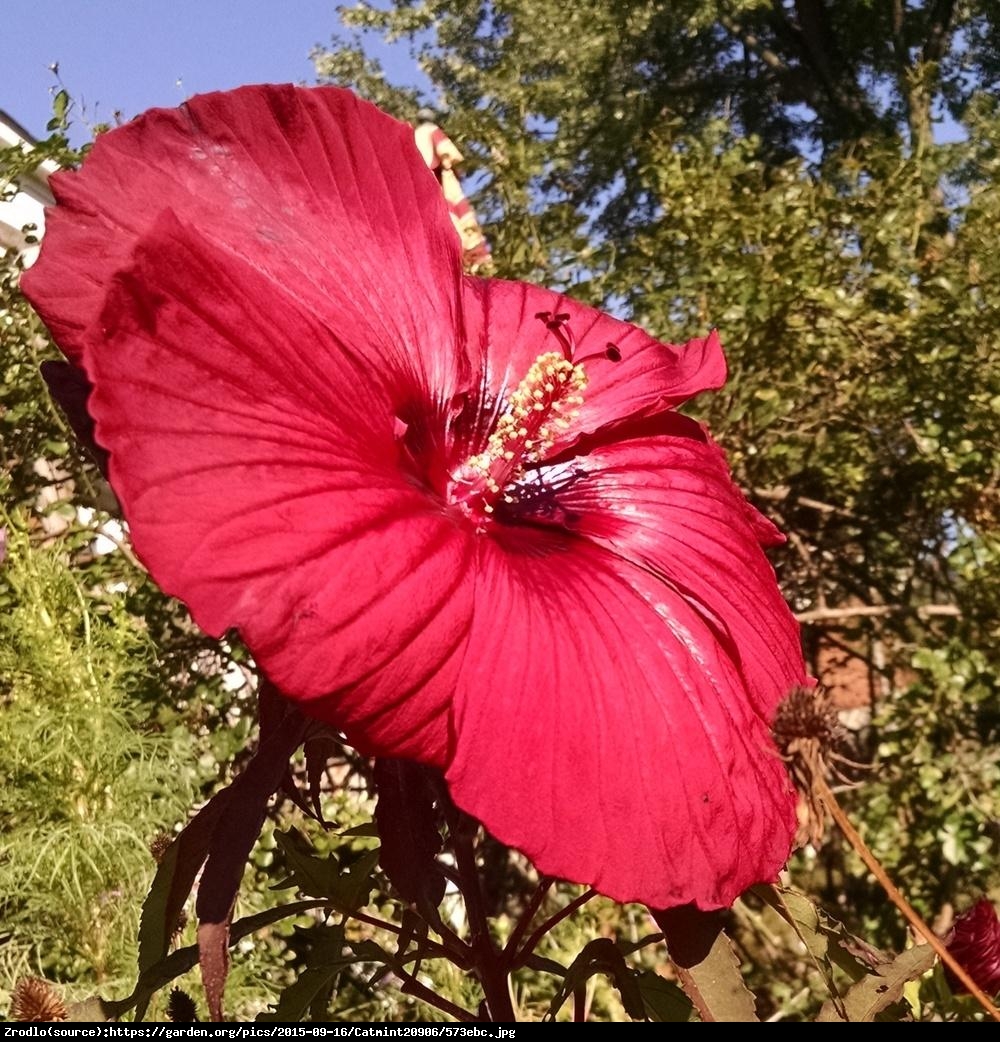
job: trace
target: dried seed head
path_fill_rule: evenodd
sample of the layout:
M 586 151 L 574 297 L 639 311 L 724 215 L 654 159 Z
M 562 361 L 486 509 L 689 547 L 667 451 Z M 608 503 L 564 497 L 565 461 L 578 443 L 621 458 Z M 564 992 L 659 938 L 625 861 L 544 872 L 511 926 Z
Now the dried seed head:
M 168 832 L 160 831 L 149 841 L 148 848 L 150 853 L 156 863 L 159 864 L 174 839 Z
M 795 846 L 804 846 L 807 842 L 816 847 L 821 846 L 825 825 L 825 812 L 821 791 L 831 770 L 831 762 L 851 763 L 836 752 L 836 747 L 846 734 L 826 689 L 818 686 L 812 688 L 794 687 L 778 708 L 773 725 L 773 733 L 776 745 L 789 766 L 789 771 L 800 797 L 798 810 L 799 824 Z
M 775 717 L 773 729 L 774 737 L 779 749 L 786 758 L 801 754 L 805 746 L 815 744 L 818 753 L 825 761 L 845 736 L 845 730 L 840 723 L 836 709 L 824 688 L 818 686 L 813 688 L 797 687 L 792 689 L 786 698 L 779 706 Z
M 37 977 L 21 977 L 16 983 L 12 993 L 11 1016 L 15 1022 L 44 1022 L 65 1021 L 67 1017 L 67 1010 L 65 1005 L 49 983 Z
M 179 988 L 173 988 L 170 994 L 167 1007 L 167 1017 L 171 1023 L 199 1023 L 196 1006 L 192 998 Z

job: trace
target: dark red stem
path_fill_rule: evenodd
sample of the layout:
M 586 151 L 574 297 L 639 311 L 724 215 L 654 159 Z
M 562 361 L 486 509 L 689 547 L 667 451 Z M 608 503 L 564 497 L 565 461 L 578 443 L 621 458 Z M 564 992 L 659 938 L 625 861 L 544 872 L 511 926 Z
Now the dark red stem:
M 470 924 L 469 946 L 472 953 L 472 961 L 484 992 L 486 1010 L 490 1022 L 514 1023 L 516 1019 L 510 994 L 508 961 L 495 945 L 490 931 L 482 893 L 474 845 L 478 824 L 455 810 L 450 816 L 449 825 L 461 888 Z
M 525 964 L 542 938 L 557 925 L 596 895 L 596 890 L 589 889 L 545 921 L 533 932 L 512 961 L 511 968 L 515 969 Z

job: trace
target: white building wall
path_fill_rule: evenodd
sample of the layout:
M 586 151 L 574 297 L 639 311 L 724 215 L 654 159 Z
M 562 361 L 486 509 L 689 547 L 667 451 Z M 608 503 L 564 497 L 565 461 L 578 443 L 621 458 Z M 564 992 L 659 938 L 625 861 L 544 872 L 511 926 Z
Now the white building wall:
M 50 161 L 46 161 L 33 174 L 22 181 L 12 198 L 0 198 L 0 249 L 5 251 L 13 249 L 24 253 L 26 265 L 30 265 L 37 255 L 38 245 L 26 245 L 24 231 L 26 226 L 35 226 L 32 235 L 40 238 L 44 230 L 44 208 L 55 203 L 48 185 L 49 176 L 59 168 Z M 33 143 L 29 135 L 12 119 L 0 110 L 0 148 L 17 147 L 30 151 Z

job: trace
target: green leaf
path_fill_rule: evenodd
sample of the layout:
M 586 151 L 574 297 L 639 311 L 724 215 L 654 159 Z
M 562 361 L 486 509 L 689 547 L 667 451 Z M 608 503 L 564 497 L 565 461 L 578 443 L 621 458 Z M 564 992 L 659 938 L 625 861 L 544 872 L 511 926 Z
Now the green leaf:
M 692 1003 L 677 984 L 667 980 L 652 970 L 647 970 L 638 975 L 637 980 L 648 1020 L 655 1022 L 689 1022 L 693 1009 Z
M 53 116 L 47 123 L 47 130 L 51 132 L 66 128 L 70 101 L 68 93 L 65 89 L 61 89 L 54 95 L 52 104 Z
M 197 965 L 199 957 L 198 945 L 190 945 L 175 951 L 148 968 L 142 973 L 132 994 L 124 999 L 104 1002 L 104 1006 L 109 1018 L 114 1019 L 133 1009 L 145 1009 L 151 997 L 157 991 Z M 302 914 L 322 906 L 325 902 L 318 900 L 307 900 L 279 906 L 233 922 L 229 928 L 228 942 L 230 946 L 247 936 L 284 919 Z
M 824 962 L 828 977 L 834 963 L 856 981 L 887 960 L 884 954 L 848 932 L 845 926 L 827 914 L 803 894 L 788 888 L 776 886 L 759 886 L 753 891 L 791 925 L 811 956 L 818 962 Z
M 626 1011 L 633 1020 L 646 1020 L 646 1015 L 642 992 L 635 975 L 628 966 L 622 953 L 614 941 L 608 938 L 598 938 L 586 944 L 567 970 L 563 983 L 550 1004 L 545 1019 L 553 1019 L 568 997 L 577 989 L 583 986 L 589 978 L 599 973 L 605 974 L 611 978 L 619 992 Z
M 140 979 L 166 956 L 184 904 L 190 894 L 198 873 L 208 855 L 213 831 L 228 802 L 229 792 L 227 788 L 214 796 L 198 813 L 172 842 L 160 860 L 153 882 L 143 904 L 139 930 L 138 970 Z M 136 1021 L 141 1020 L 145 1012 L 145 1000 L 141 998 L 136 1007 Z
M 340 911 L 349 913 L 367 904 L 375 884 L 372 878 L 379 856 L 378 849 L 365 853 L 345 871 L 341 871 L 341 864 L 335 856 L 318 857 L 303 836 L 293 827 L 284 832 L 275 832 L 276 843 L 282 850 L 292 871 L 291 882 L 305 894 L 326 898 Z M 281 884 L 274 889 L 279 889 L 289 884 Z
M 343 926 L 339 924 L 334 926 L 320 925 L 299 932 L 300 936 L 306 936 L 313 941 L 305 966 L 295 981 L 283 990 L 272 1012 L 262 1013 L 255 1018 L 257 1022 L 300 1022 L 314 1006 L 318 999 L 322 1001 L 324 994 L 328 996 L 342 970 L 357 959 L 353 956 L 344 957 L 343 951 L 345 942 Z
M 720 913 L 705 913 L 689 905 L 665 911 L 653 911 L 653 916 L 665 934 L 668 952 L 677 972 L 679 982 L 704 1022 L 758 1022 L 754 997 L 744 983 L 739 962 L 731 941 L 723 930 L 724 916 Z
M 842 999 L 830 999 L 823 1005 L 816 1022 L 873 1022 L 878 1014 L 902 998 L 905 984 L 922 976 L 934 965 L 936 955 L 930 945 L 921 945 L 907 950 L 852 985 Z

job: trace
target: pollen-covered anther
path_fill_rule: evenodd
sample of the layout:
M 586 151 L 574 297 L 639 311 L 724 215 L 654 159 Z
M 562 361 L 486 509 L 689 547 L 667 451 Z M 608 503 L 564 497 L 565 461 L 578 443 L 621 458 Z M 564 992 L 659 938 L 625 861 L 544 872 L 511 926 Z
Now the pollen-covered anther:
M 538 357 L 508 399 L 506 409 L 499 419 L 482 452 L 468 459 L 453 475 L 452 496 L 467 512 L 481 520 L 492 513 L 502 491 L 522 477 L 526 466 L 540 462 L 578 415 L 588 378 L 582 364 L 575 364 L 557 352 L 548 352 Z M 504 502 L 515 502 L 516 498 L 503 495 Z

